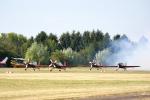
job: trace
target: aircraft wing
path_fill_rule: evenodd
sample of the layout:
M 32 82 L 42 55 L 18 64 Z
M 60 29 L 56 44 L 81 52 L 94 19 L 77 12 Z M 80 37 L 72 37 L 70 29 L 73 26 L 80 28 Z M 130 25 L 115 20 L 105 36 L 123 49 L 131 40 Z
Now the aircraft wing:
M 103 67 L 117 67 L 119 66 L 111 65 L 103 65 Z
M 139 67 L 141 66 L 132 66 L 128 65 L 130 66 L 119 66 L 121 67 L 125 68 L 123 67 L 128 68 Z M 107 66 L 108 65 L 102 67 L 119 67 L 117 66 L 113 65 L 115 66 L 111 65 Z
M 127 66 L 129 65 L 125 66 L 127 68 L 137 67 L 141 67 L 139 66 Z

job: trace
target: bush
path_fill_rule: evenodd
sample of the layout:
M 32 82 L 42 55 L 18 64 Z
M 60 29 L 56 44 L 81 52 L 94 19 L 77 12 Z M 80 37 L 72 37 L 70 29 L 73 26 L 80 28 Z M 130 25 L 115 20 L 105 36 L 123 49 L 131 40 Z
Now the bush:
M 47 47 L 43 47 L 45 46 L 41 44 L 37 44 L 36 42 L 32 44 L 30 48 L 28 48 L 26 53 L 25 56 L 26 59 L 30 59 L 30 60 L 38 62 L 38 64 L 42 64 L 40 63 L 44 64 L 48 64 L 48 59 L 49 61 L 48 57 L 49 59 L 49 53 L 48 55 Z

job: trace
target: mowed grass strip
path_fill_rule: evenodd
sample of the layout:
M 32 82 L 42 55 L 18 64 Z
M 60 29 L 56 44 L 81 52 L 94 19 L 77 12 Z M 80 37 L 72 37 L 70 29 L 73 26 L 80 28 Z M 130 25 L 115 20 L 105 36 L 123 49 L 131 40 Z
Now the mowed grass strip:
M 129 81 L 125 80 L 127 81 L 121 80 L 66 80 L 68 81 L 64 80 L 31 80 L 15 79 L 2 79 L 0 83 L 0 91 L 18 90 L 39 89 L 49 89 L 66 88 L 80 88 L 84 87 L 82 88 L 93 87 L 103 87 L 108 86 L 106 87 L 119 86 L 117 87 L 121 86 L 130 85 L 130 86 L 145 85 L 150 84 L 150 81 Z
M 149 87 L 150 81 L 127 81 L 121 80 L 123 81 L 115 80 L 66 80 L 68 81 L 60 80 L 32 80 L 14 79 L 2 79 L 0 83 L 0 98 L 1 100 L 6 99 L 17 99 L 22 98 L 27 99 L 34 99 L 32 98 L 39 99 L 44 99 L 48 98 L 49 99 L 68 98 L 81 97 L 99 95 L 106 95 L 111 94 L 122 93 L 139 92 L 150 91 L 150 85 Z

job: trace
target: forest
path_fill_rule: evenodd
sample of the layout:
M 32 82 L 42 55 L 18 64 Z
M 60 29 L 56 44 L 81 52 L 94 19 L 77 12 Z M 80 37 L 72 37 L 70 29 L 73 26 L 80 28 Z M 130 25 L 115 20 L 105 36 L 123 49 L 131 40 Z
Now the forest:
M 67 32 L 63 33 L 59 36 L 55 35 L 57 34 L 49 33 L 49 34 L 43 31 L 40 32 L 34 37 L 27 38 L 27 37 L 17 33 L 12 32 L 8 33 L 0 33 L 0 58 L 9 57 L 9 58 L 13 57 L 17 57 L 21 58 L 30 59 L 33 61 L 35 61 L 39 64 L 49 64 L 49 59 L 51 59 L 59 61 L 63 63 L 64 63 L 65 60 L 69 65 L 75 66 L 80 65 L 87 65 L 89 61 L 93 60 L 94 59 L 97 63 L 106 64 L 114 64 L 119 60 L 117 59 L 123 55 L 119 53 L 125 50 L 132 50 L 136 47 L 137 43 L 133 42 L 124 34 L 122 35 L 118 34 L 114 35 L 111 39 L 111 37 L 109 33 L 104 33 L 98 29 L 97 30 L 87 31 L 85 31 L 82 33 L 78 31 Z

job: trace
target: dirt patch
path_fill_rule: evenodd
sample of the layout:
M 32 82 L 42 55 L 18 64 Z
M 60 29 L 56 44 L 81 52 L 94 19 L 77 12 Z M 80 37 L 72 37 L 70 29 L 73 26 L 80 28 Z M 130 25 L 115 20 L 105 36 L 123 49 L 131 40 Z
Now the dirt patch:
M 80 98 L 77 99 L 79 100 L 149 100 L 150 98 L 150 92 L 146 92 L 142 93 L 134 93 L 120 94 L 116 95 L 118 94 L 106 96 L 92 96 L 78 99 Z

